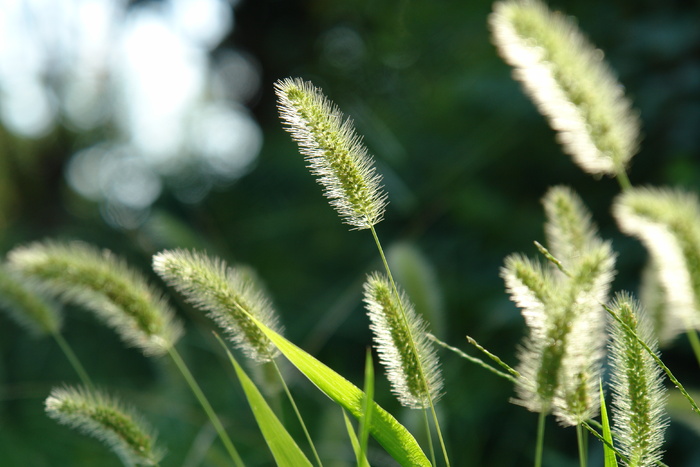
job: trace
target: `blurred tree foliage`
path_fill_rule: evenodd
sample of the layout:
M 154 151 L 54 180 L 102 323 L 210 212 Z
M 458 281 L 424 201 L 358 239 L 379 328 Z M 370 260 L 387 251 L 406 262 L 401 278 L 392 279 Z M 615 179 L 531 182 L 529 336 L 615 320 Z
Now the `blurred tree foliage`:
M 248 51 L 260 65 L 263 86 L 248 104 L 264 132 L 264 145 L 256 166 L 242 179 L 214 191 L 198 203 L 184 203 L 166 189 L 141 227 L 117 230 L 103 221 L 98 206 L 71 191 L 64 178 L 65 162 L 86 136 L 61 126 L 40 140 L 24 140 L 0 128 L 0 244 L 4 252 L 20 243 L 48 237 L 80 239 L 111 249 L 148 273 L 151 255 L 163 248 L 182 247 L 204 249 L 227 260 L 250 263 L 267 282 L 290 338 L 354 382 L 361 385 L 364 349 L 370 344 L 369 324 L 361 305 L 361 285 L 366 273 L 379 266 L 370 235 L 348 230 L 327 205 L 291 139 L 283 132 L 276 113 L 272 82 L 294 75 L 313 81 L 354 120 L 383 175 L 391 205 L 378 231 L 387 244 L 400 244 L 396 258 L 407 248 L 421 260 L 399 268 L 406 278 L 418 268 L 438 284 L 425 301 L 425 312 L 435 314 L 434 332 L 447 342 L 467 350 L 466 333 L 511 363 L 524 330 L 521 317 L 505 295 L 498 273 L 504 256 L 517 250 L 535 256 L 532 241 L 543 239 L 541 197 L 549 186 L 566 183 L 578 191 L 592 210 L 604 237 L 612 238 L 619 257 L 615 288 L 635 291 L 644 257 L 642 247 L 618 233 L 609 213 L 609 203 L 619 188 L 611 179 L 594 180 L 581 172 L 559 148 L 552 132 L 521 91 L 490 43 L 486 20 L 491 8 L 490 1 L 361 0 L 243 0 L 235 7 L 236 27 L 213 55 L 233 46 Z M 601 48 L 642 115 L 644 139 L 629 174 L 633 184 L 677 184 L 696 190 L 700 187 L 700 10 L 696 1 L 551 1 L 551 5 L 575 17 L 593 42 Z M 59 427 L 43 415 L 43 401 L 53 386 L 77 380 L 53 342 L 32 340 L 2 316 L 0 330 L 0 450 L 3 466 L 119 465 L 102 446 Z M 96 382 L 123 394 L 151 418 L 169 452 L 162 465 L 185 465 L 216 439 L 171 368 L 126 348 L 82 310 L 66 309 L 65 333 Z M 530 464 L 537 416 L 509 403 L 511 385 L 450 354 L 441 353 L 447 392 L 441 404 L 454 465 L 499 467 Z M 189 321 L 188 334 L 180 346 L 251 465 L 269 465 L 270 460 L 236 381 L 210 335 L 208 322 L 174 296 L 172 300 Z M 294 386 L 323 457 L 348 460 L 351 455 L 338 410 L 297 377 Z M 700 464 L 696 433 L 676 424 L 668 433 L 666 464 L 688 466 Z M 549 423 L 545 460 L 551 466 L 575 465 L 575 434 Z M 684 342 L 663 351 L 667 362 L 687 386 L 700 387 L 697 369 Z M 419 433 L 414 414 L 402 412 L 378 377 L 377 400 Z M 214 449 L 200 465 L 225 465 Z M 601 449 L 592 442 L 594 459 Z

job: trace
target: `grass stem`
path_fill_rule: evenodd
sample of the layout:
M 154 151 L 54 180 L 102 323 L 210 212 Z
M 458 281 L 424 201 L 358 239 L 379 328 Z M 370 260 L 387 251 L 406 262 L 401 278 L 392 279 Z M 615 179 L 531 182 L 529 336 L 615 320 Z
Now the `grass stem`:
M 430 333 L 427 333 L 427 337 L 434 342 L 439 345 L 455 353 L 461 357 L 497 375 L 514 383 L 516 382 L 516 378 L 489 365 L 479 358 L 468 355 L 460 349 L 449 345 Z M 468 335 L 466 339 L 470 339 Z
M 577 438 L 579 454 L 579 459 L 580 467 L 587 467 L 587 438 L 582 425 L 578 424 L 576 427 Z
M 371 225 L 370 230 L 372 234 L 388 278 L 391 284 L 394 293 L 401 309 L 405 328 L 409 329 L 405 313 L 403 309 L 402 301 L 396 285 L 380 241 L 373 224 Z M 446 448 L 430 392 L 428 391 L 427 396 L 441 447 L 445 461 L 446 466 L 449 467 L 450 463 Z M 418 354 L 414 344 L 413 336 L 412 335 L 410 341 L 413 348 L 413 353 Z M 422 380 L 428 382 L 423 372 L 422 367 L 419 367 L 421 372 L 420 376 Z M 433 448 L 432 443 L 432 439 L 430 439 L 431 444 L 430 448 L 432 453 Z M 429 429 L 427 433 L 431 433 Z
M 292 395 L 274 358 L 271 362 L 279 378 L 283 388 L 288 398 L 299 421 L 305 435 L 309 443 L 315 459 L 319 467 L 323 466 L 321 460 L 304 421 Z
M 542 467 L 543 448 L 544 440 L 545 424 L 546 412 L 542 410 L 539 414 L 538 422 L 536 446 L 534 467 Z
M 628 190 L 628 189 L 632 188 L 632 185 L 627 174 L 625 170 L 622 170 L 616 174 L 616 178 L 620 187 L 623 192 Z
M 169 348 L 168 352 L 174 362 L 185 379 L 193 393 L 201 405 L 218 434 L 227 451 L 237 467 L 244 467 L 244 463 L 224 429 L 218 417 L 190 371 L 178 352 L 174 346 Z
M 95 389 L 94 385 L 91 380 L 77 356 L 60 332 L 57 331 L 52 333 L 53 337 L 65 355 L 71 365 L 78 375 L 82 383 L 91 390 Z

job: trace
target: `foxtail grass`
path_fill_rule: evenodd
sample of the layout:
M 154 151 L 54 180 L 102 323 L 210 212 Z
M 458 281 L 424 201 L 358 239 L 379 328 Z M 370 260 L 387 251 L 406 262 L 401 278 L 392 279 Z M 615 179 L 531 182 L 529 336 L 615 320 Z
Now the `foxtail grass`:
M 93 312 L 118 334 L 126 344 L 138 348 L 147 356 L 159 356 L 168 353 L 215 428 L 227 451 L 236 465 L 242 466 L 243 462 L 212 407 L 176 349 L 175 344 L 184 331 L 162 294 L 150 285 L 142 275 L 107 250 L 101 250 L 81 242 L 64 243 L 52 242 L 42 242 L 16 248 L 8 254 L 9 265 L 36 281 L 42 288 L 66 302 L 81 306 Z
M 518 352 L 519 362 L 515 386 L 517 397 L 514 401 L 531 411 L 539 413 L 535 459 L 535 467 L 541 466 L 544 437 L 544 417 L 551 412 L 563 426 L 576 426 L 580 464 L 584 467 L 587 461 L 587 445 L 583 424 L 598 413 L 599 405 L 598 383 L 602 373 L 605 339 L 605 313 L 602 303 L 606 301 L 614 273 L 615 256 L 609 243 L 600 239 L 588 211 L 575 193 L 566 187 L 556 187 L 550 190 L 543 199 L 547 220 L 545 231 L 548 244 L 554 253 L 537 244 L 549 264 L 543 264 L 516 253 L 507 257 L 501 273 L 511 298 L 521 310 L 529 332 Z
M 675 189 L 645 187 L 629 190 L 618 197 L 613 204 L 613 213 L 622 232 L 640 239 L 650 254 L 653 278 L 645 283 L 656 284 L 657 292 L 654 296 L 658 303 L 654 308 L 663 316 L 656 318 L 660 332 L 660 338 L 667 342 L 680 333 L 700 328 L 700 202 L 695 194 Z M 700 353 L 696 351 L 696 356 L 700 362 Z
M 414 335 L 409 325 L 409 320 L 402 296 L 394 280 L 374 225 L 382 220 L 387 202 L 387 196 L 382 190 L 380 176 L 373 165 L 373 161 L 355 130 L 351 120 L 345 118 L 340 110 L 312 83 L 290 78 L 276 82 L 275 87 L 278 98 L 278 110 L 287 130 L 298 144 L 301 153 L 305 156 L 308 166 L 324 189 L 324 193 L 343 221 L 354 229 L 370 229 L 384 266 L 393 301 L 398 308 L 402 328 L 407 331 L 405 343 L 411 347 L 413 354 L 418 355 L 417 347 L 429 344 L 424 334 Z M 430 408 L 446 464 L 450 464 L 430 390 L 433 368 L 422 368 L 422 363 L 418 359 L 414 376 L 427 391 L 424 403 L 419 407 Z M 430 441 L 431 453 L 434 451 Z
M 127 408 L 113 397 L 99 391 L 83 388 L 62 387 L 53 389 L 45 404 L 47 415 L 62 424 L 73 428 L 86 435 L 96 438 L 106 444 L 121 460 L 126 466 L 139 465 L 157 466 L 164 452 L 156 446 L 156 437 L 154 432 L 132 409 Z
M 274 345 L 250 319 L 251 315 L 278 333 L 282 330 L 271 302 L 246 267 L 229 267 L 222 260 L 199 253 L 185 250 L 173 250 L 160 252 L 153 257 L 153 268 L 166 282 L 185 297 L 187 301 L 197 308 L 202 310 L 224 330 L 231 341 L 250 358 L 259 362 L 270 362 L 279 353 Z
M 153 268 L 167 283 L 183 295 L 190 304 L 203 311 L 225 331 L 229 340 L 246 355 L 256 362 L 272 364 L 300 423 L 313 452 L 317 465 L 322 465 L 319 455 L 292 395 L 275 360 L 279 352 L 277 348 L 261 329 L 260 323 L 278 335 L 283 331 L 270 300 L 250 269 L 244 266 L 230 267 L 223 261 L 217 258 L 211 258 L 201 253 L 183 250 L 172 250 L 159 253 L 153 257 Z
M 127 345 L 139 348 L 147 356 L 156 356 L 165 354 L 172 348 L 182 334 L 182 327 L 161 293 L 149 285 L 143 276 L 107 250 L 101 250 L 81 242 L 62 243 L 47 241 L 17 247 L 8 253 L 8 260 L 11 267 L 37 282 L 40 286 L 63 301 L 81 306 L 93 312 L 109 326 L 113 328 Z
M 596 175 L 609 175 L 617 177 L 623 187 L 630 186 L 625 170 L 638 148 L 640 120 L 622 91 L 622 87 L 605 61 L 603 52 L 593 46 L 571 19 L 559 12 L 554 12 L 538 0 L 507 0 L 495 3 L 489 22 L 493 41 L 504 60 L 514 68 L 513 77 L 521 82 L 526 92 L 557 133 L 557 137 L 563 148 L 584 171 Z
M 621 320 L 611 322 L 611 342 L 610 346 L 611 384 L 613 395 L 614 433 L 617 446 L 627 459 L 626 464 L 630 467 L 646 467 L 654 465 L 661 461 L 664 432 L 668 423 L 664 408 L 666 397 L 666 392 L 663 385 L 662 371 L 651 356 L 640 344 L 638 340 L 622 327 L 621 323 L 625 323 L 629 329 L 635 332 L 639 338 L 648 344 L 652 352 L 657 352 L 656 341 L 653 337 L 651 328 L 637 302 L 629 294 L 617 294 L 610 307 Z
M 357 229 L 368 229 L 382 220 L 386 204 L 386 197 L 381 188 L 381 179 L 373 165 L 373 160 L 356 131 L 351 120 L 345 118 L 339 109 L 323 95 L 321 90 L 308 81 L 288 78 L 277 82 L 274 87 L 278 98 L 279 113 L 293 139 L 298 143 L 301 152 L 305 157 L 309 168 L 324 188 L 324 194 L 341 217 L 343 221 Z
M 436 353 L 427 336 L 427 324 L 415 311 L 407 296 L 402 293 L 398 302 L 387 278 L 381 274 L 375 273 L 369 276 L 364 286 L 364 299 L 371 325 L 380 362 L 385 366 L 392 390 L 402 405 L 407 407 L 425 409 L 430 407 L 430 401 L 437 402 L 442 394 L 443 382 Z

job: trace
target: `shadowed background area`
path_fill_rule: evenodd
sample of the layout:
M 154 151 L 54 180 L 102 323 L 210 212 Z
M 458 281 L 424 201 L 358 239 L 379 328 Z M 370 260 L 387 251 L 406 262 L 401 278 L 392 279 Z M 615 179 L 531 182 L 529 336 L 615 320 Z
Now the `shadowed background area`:
M 543 241 L 541 197 L 550 185 L 569 184 L 590 207 L 604 237 L 612 239 L 619 256 L 615 288 L 636 291 L 646 254 L 638 243 L 619 234 L 608 208 L 619 190 L 615 181 L 586 176 L 563 154 L 547 124 L 521 90 L 491 44 L 487 24 L 490 1 L 251 0 L 173 0 L 151 1 L 89 0 L 0 0 L 0 244 L 3 254 L 16 245 L 45 238 L 78 239 L 115 251 L 166 289 L 150 271 L 150 256 L 165 248 L 193 248 L 253 267 L 266 282 L 290 339 L 360 386 L 370 332 L 361 301 L 364 276 L 381 266 L 370 234 L 347 229 L 328 205 L 278 118 L 272 83 L 289 75 L 311 80 L 353 120 L 375 160 L 390 201 L 384 221 L 376 227 L 399 277 L 438 337 L 473 354 L 464 337 L 468 334 L 511 364 L 525 331 L 521 315 L 505 294 L 499 271 L 504 257 L 514 251 L 536 256 L 533 240 Z M 700 186 L 700 7 L 692 1 L 560 1 L 549 4 L 577 18 L 579 26 L 604 53 L 642 117 L 644 140 L 629 172 L 633 184 Z M 67 307 L 64 333 L 99 386 L 118 392 L 151 419 L 168 451 L 162 466 L 227 465 L 213 431 L 168 362 L 142 358 L 81 309 Z M 34 340 L 3 315 L 0 319 L 0 450 L 3 466 L 120 465 L 102 445 L 57 425 L 43 414 L 43 402 L 52 387 L 78 380 L 52 340 Z M 510 403 L 512 385 L 450 353 L 440 351 L 447 393 L 438 405 L 455 466 L 518 466 L 531 464 L 537 416 Z M 230 366 L 212 337 L 210 322 L 169 291 L 170 300 L 189 326 L 179 347 L 250 465 L 269 465 L 271 460 Z M 327 466 L 354 465 L 340 411 L 290 368 L 289 380 Z M 700 465 L 697 419 L 689 426 L 680 415 L 667 432 L 667 465 Z M 577 466 L 575 431 L 548 422 L 544 465 Z M 666 362 L 689 388 L 700 387 L 697 366 L 684 339 L 663 350 Z M 398 407 L 378 366 L 376 399 L 423 440 L 420 415 Z M 374 445 L 373 465 L 391 465 Z M 600 446 L 591 441 L 592 462 L 599 462 Z M 290 430 L 301 440 L 301 430 L 291 421 Z M 288 421 L 292 411 L 280 402 Z

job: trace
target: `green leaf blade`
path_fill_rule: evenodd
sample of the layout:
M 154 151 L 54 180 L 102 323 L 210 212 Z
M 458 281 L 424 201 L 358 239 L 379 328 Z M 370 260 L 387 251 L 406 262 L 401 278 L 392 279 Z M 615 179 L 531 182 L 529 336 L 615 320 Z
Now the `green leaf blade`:
M 235 370 L 257 423 L 278 467 L 297 467 L 312 466 L 311 463 L 266 402 L 259 390 L 227 349 L 228 356 Z
M 613 446 L 613 441 L 605 400 L 602 384 L 602 381 L 600 384 L 600 411 L 602 426 L 603 437 L 609 444 L 604 444 L 604 467 L 616 467 L 618 466 L 615 453 L 613 449 L 609 446 Z
M 258 321 L 254 320 L 259 327 L 278 348 L 292 364 L 296 366 L 307 378 L 332 400 L 338 404 L 359 420 L 363 414 L 363 403 L 366 395 L 361 390 L 318 360 L 266 326 Z M 430 462 L 412 434 L 390 414 L 377 404 L 373 402 L 372 417 L 369 428 L 370 433 L 398 463 L 405 467 L 412 466 L 431 466 Z

